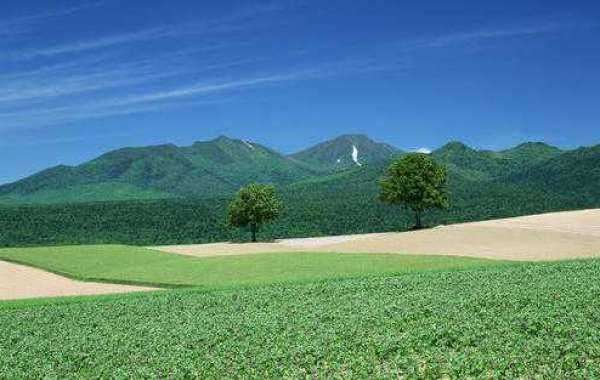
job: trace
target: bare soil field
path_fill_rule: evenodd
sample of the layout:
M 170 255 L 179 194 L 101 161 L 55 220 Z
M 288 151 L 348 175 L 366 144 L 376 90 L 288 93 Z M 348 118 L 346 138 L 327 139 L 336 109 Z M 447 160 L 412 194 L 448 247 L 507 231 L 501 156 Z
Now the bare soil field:
M 26 266 L 0 261 L 0 300 L 22 299 L 29 298 L 86 295 L 92 295 L 157 290 L 152 288 L 111 284 L 83 282 L 73 280 L 48 272 Z
M 436 227 L 432 229 L 399 233 L 385 233 L 314 238 L 280 240 L 272 243 L 247 243 L 243 244 L 225 243 L 173 246 L 151 247 L 160 251 L 202 257 L 225 255 L 237 255 L 268 252 L 320 252 L 432 254 L 466 256 L 495 259 L 534 261 L 569 259 L 591 257 L 600 257 L 600 208 L 580 211 L 563 212 Z

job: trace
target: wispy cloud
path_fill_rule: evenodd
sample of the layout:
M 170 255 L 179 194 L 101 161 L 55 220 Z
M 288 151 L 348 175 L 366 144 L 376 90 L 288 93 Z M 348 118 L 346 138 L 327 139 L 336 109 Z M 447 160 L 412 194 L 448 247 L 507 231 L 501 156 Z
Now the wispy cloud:
M 73 104 L 66 106 L 40 108 L 24 112 L 20 110 L 0 112 L 0 125 L 6 128 L 12 128 L 26 125 L 30 126 L 51 125 L 89 118 L 94 118 L 144 112 L 174 107 L 182 103 L 180 100 L 194 99 L 194 104 L 213 104 L 228 100 L 226 96 L 220 97 L 208 96 L 223 93 L 231 93 L 236 91 L 305 78 L 310 75 L 305 72 L 293 73 L 252 78 L 233 81 L 214 83 L 199 83 L 189 86 L 180 87 L 165 91 L 143 92 L 132 95 L 110 97 L 95 101 Z
M 405 44 L 405 47 L 412 49 L 442 48 L 461 44 L 482 42 L 484 41 L 498 39 L 541 35 L 549 33 L 556 32 L 569 26 L 565 24 L 544 22 L 542 23 L 535 23 L 530 25 L 493 29 L 486 29 L 463 32 L 458 32 L 429 37 L 420 38 Z
M 400 66 L 398 62 L 374 56 L 360 56 L 332 59 L 315 63 L 294 63 L 286 70 L 271 69 L 258 72 L 255 63 L 264 59 L 259 56 L 247 56 L 233 57 L 235 47 L 225 46 L 212 57 L 205 54 L 206 47 L 182 49 L 121 62 L 119 55 L 86 54 L 68 62 L 26 71 L 0 74 L 0 86 L 4 89 L 0 96 L 0 128 L 31 127 L 64 123 L 84 119 L 143 112 L 174 107 L 174 103 L 197 101 L 210 104 L 229 100 L 228 94 L 296 81 L 323 78 L 353 73 L 378 71 Z M 157 32 L 140 35 L 144 38 L 161 34 Z M 107 43 L 105 39 L 97 42 L 96 46 Z M 90 93 L 89 97 L 76 97 L 84 93 Z M 230 71 L 234 67 L 241 70 Z M 242 14 L 253 14 L 249 11 Z
M 77 53 L 96 49 L 112 47 L 112 46 L 129 44 L 142 41 L 154 40 L 160 38 L 173 35 L 174 31 L 164 28 L 153 28 L 134 32 L 121 34 L 97 39 L 35 49 L 30 49 L 5 55 L 3 58 L 18 60 L 25 60 L 40 57 L 60 55 L 62 54 Z
M 5 38 L 12 38 L 32 31 L 35 25 L 53 18 L 70 15 L 80 11 L 99 6 L 105 3 L 104 1 L 99 1 L 93 2 L 84 3 L 80 5 L 68 8 L 61 8 L 50 11 L 4 20 L 0 20 L 0 37 Z
M 207 60 L 201 64 L 196 63 L 193 58 L 203 49 L 190 48 L 153 56 L 154 57 L 120 62 L 118 57 L 107 55 L 103 57 L 85 57 L 71 62 L 23 72 L 0 75 L 0 85 L 3 90 L 0 94 L 0 110 L 28 107 L 32 104 L 72 97 L 79 94 L 114 89 L 121 92 L 134 93 L 139 92 L 138 86 L 162 84 L 166 79 L 181 80 L 207 75 L 212 72 L 219 72 L 259 61 L 260 57 Z M 153 93 L 147 98 L 155 97 L 158 101 L 160 96 Z M 105 104 L 102 96 L 96 104 Z M 164 98 L 175 97 L 175 93 L 168 96 Z M 131 104 L 140 102 L 131 100 Z M 110 61 L 115 59 L 117 63 Z
M 202 34 L 208 34 L 213 35 L 244 30 L 260 24 L 253 25 L 252 21 L 258 17 L 281 11 L 287 8 L 286 2 L 273 2 L 244 8 L 227 16 L 192 23 L 165 25 L 112 35 L 99 38 L 71 42 L 47 47 L 31 48 L 0 55 L 0 59 L 23 60 L 29 60 L 41 57 L 48 57 L 78 53 L 127 45 L 144 42 L 154 42 L 160 39 L 173 38 L 185 36 L 196 36 Z M 84 8 L 80 7 L 59 14 L 68 14 Z M 59 16 L 58 12 L 52 16 Z
M 87 103 L 62 106 L 41 108 L 22 112 L 14 112 L 0 113 L 0 132 L 3 130 L 7 131 L 24 127 L 30 128 L 45 127 L 62 124 L 67 124 L 79 121 L 86 120 L 100 119 L 115 116 L 157 112 L 181 108 L 195 107 L 218 104 L 222 104 L 234 100 L 230 97 L 224 96 L 219 97 L 213 96 L 212 97 L 203 99 L 196 99 L 173 102 L 166 101 L 161 103 L 146 103 L 124 106 L 120 106 L 118 98 L 102 103 L 104 104 Z

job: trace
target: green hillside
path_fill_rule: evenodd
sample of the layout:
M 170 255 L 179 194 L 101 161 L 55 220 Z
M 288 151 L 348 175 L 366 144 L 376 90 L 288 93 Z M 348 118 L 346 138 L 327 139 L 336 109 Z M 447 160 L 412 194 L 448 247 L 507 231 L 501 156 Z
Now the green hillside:
M 283 185 L 291 183 L 313 175 L 313 171 L 305 165 L 297 162 L 261 145 L 240 140 L 221 137 L 211 141 L 196 143 L 188 147 L 178 147 L 174 145 L 165 145 L 135 148 L 125 148 L 110 152 L 90 161 L 75 167 L 63 166 L 54 167 L 12 184 L 0 186 L 0 201 L 7 203 L 24 202 L 28 203 L 67 202 L 79 202 L 105 200 L 168 198 L 187 196 L 207 198 L 234 192 L 247 183 L 254 181 Z
M 562 153 L 561 149 L 549 145 L 541 142 L 528 142 L 519 145 L 511 149 L 500 151 L 498 154 L 501 158 L 508 162 L 515 168 L 524 165 L 529 165 L 541 162 L 558 156 Z
M 440 162 L 448 166 L 449 170 L 458 173 L 463 176 L 475 180 L 487 180 L 506 176 L 511 173 L 521 171 L 529 167 L 560 155 L 562 151 L 558 148 L 547 145 L 543 143 L 525 143 L 511 149 L 497 152 L 473 149 L 460 142 L 450 142 L 432 153 L 433 157 Z
M 591 202 L 597 202 L 600 198 L 600 145 L 576 149 L 537 163 L 525 169 L 510 176 L 506 180 L 524 187 L 536 188 L 546 191 L 559 191 L 566 196 L 575 196 L 587 199 Z
M 166 145 L 119 149 L 77 166 L 57 166 L 11 184 L 0 186 L 0 203 L 58 203 L 190 197 L 195 198 L 210 198 L 228 196 L 250 182 L 270 183 L 279 187 L 297 190 L 308 189 L 314 184 L 321 188 L 342 188 L 346 191 L 357 191 L 361 182 L 372 189 L 391 159 L 403 153 L 387 144 L 376 142 L 363 135 L 344 135 L 294 154 L 286 156 L 256 143 L 222 137 L 184 147 Z M 563 153 L 560 149 L 541 143 L 526 143 L 505 151 L 496 152 L 475 150 L 459 142 L 451 142 L 432 153 L 432 157 L 448 167 L 453 176 L 466 180 L 479 181 L 530 176 L 529 168 L 538 167 L 543 168 L 545 163 L 551 160 L 550 166 L 562 162 Z M 595 157 L 588 155 L 581 158 L 595 164 Z M 568 154 L 564 160 L 572 160 Z

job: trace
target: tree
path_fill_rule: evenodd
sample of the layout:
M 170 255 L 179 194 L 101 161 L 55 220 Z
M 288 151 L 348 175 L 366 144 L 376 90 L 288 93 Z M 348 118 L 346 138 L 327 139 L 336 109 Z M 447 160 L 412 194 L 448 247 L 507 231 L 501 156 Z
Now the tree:
M 256 236 L 257 232 L 263 224 L 271 221 L 279 216 L 280 211 L 282 204 L 276 195 L 275 188 L 272 186 L 253 183 L 240 189 L 233 201 L 230 203 L 228 211 L 228 221 L 231 226 L 238 227 L 249 227 L 253 242 L 256 242 Z
M 446 168 L 436 163 L 429 155 L 420 153 L 413 153 L 396 160 L 388 168 L 385 175 L 380 181 L 380 200 L 392 204 L 401 204 L 414 212 L 416 229 L 422 228 L 421 214 L 427 209 L 436 208 L 443 209 L 448 207 L 449 203 L 448 197 L 446 192 L 447 174 Z

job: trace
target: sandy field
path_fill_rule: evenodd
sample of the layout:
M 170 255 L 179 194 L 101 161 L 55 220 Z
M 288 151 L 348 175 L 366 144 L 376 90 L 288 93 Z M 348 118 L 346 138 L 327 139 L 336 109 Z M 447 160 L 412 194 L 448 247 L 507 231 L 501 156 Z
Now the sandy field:
M 21 265 L 0 261 L 0 300 L 23 299 L 27 298 L 90 295 L 156 290 L 152 288 L 111 284 L 95 283 L 75 281 L 58 275 L 41 270 Z
M 152 247 L 160 251 L 202 257 L 270 252 L 297 252 L 386 253 L 434 254 L 530 261 L 555 260 L 590 257 L 600 257 L 600 208 L 591 210 L 551 213 L 522 217 L 436 227 L 432 229 L 411 232 L 337 236 L 331 237 L 281 240 L 271 243 L 253 243 L 237 244 L 229 243 Z

